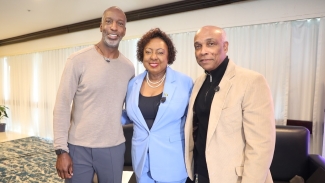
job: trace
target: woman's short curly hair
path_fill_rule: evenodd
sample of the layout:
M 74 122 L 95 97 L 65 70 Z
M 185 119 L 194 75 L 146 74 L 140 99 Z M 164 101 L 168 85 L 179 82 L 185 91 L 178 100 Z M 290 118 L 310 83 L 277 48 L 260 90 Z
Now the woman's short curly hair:
M 163 40 L 167 46 L 168 48 L 168 64 L 171 65 L 175 60 L 177 51 L 171 39 L 166 33 L 162 31 L 158 28 L 154 28 L 156 29 L 152 29 L 142 36 L 142 38 L 138 41 L 137 46 L 137 59 L 141 62 L 143 62 L 144 54 L 144 49 L 147 44 L 154 38 L 159 38 Z

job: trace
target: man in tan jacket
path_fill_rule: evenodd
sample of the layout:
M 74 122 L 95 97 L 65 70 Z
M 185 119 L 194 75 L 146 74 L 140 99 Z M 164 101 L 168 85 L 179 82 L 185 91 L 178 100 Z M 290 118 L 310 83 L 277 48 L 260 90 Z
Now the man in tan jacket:
M 222 28 L 211 26 L 205 26 L 198 30 L 194 39 L 195 54 L 197 62 L 206 72 L 196 80 L 190 100 L 187 120 L 185 127 L 185 158 L 187 171 L 190 178 L 200 183 L 269 183 L 273 182 L 269 169 L 273 156 L 275 143 L 275 125 L 273 103 L 271 93 L 268 85 L 264 77 L 259 73 L 239 67 L 231 60 L 227 57 L 228 45 L 225 32 Z

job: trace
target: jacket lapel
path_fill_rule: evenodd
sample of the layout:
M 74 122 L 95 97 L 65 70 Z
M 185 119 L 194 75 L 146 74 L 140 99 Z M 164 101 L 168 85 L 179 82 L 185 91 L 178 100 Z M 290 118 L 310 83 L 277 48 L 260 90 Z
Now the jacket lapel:
M 230 59 L 227 68 L 223 77 L 219 84 L 220 89 L 219 91 L 215 93 L 211 106 L 209 120 L 207 136 L 206 147 L 208 147 L 212 137 L 215 131 L 219 121 L 220 116 L 228 94 L 232 86 L 231 77 L 232 79 L 235 75 L 235 65 Z
M 166 111 L 169 107 L 173 98 L 173 97 L 177 97 L 175 95 L 176 86 L 175 81 L 176 80 L 174 72 L 170 67 L 167 67 L 166 74 L 166 78 L 163 92 L 162 97 L 166 97 L 166 98 L 165 102 L 161 102 L 159 106 L 158 112 L 155 119 L 154 123 L 152 127 L 153 128 L 159 124 L 159 122 L 166 112 Z
M 205 80 L 206 76 L 206 74 L 201 75 L 198 79 L 197 77 L 197 80 L 195 82 L 194 87 L 193 87 L 191 96 L 189 105 L 191 110 L 193 111 L 193 108 L 195 100 L 199 92 L 201 87 Z
M 146 123 L 138 106 L 139 106 L 139 97 L 140 91 L 142 84 L 143 80 L 147 73 L 147 71 L 146 71 L 142 73 L 135 82 L 133 86 L 131 95 L 132 97 L 131 102 L 132 100 L 132 108 L 135 115 L 135 116 L 145 129 L 149 132 L 149 129 Z

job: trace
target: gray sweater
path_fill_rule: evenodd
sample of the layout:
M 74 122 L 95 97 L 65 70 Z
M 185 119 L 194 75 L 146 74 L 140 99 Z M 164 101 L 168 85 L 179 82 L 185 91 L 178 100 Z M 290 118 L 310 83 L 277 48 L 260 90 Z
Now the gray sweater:
M 73 54 L 68 58 L 62 75 L 60 84 L 57 95 L 53 114 L 54 148 L 68 151 L 67 143 L 75 145 L 93 148 L 112 147 L 125 142 L 123 131 L 121 124 L 121 114 L 129 80 L 135 75 L 135 70 L 133 64 L 124 56 L 120 53 L 118 59 L 110 59 L 110 62 L 106 62 L 103 57 L 96 50 L 94 46 L 90 46 Z M 72 102 L 72 108 L 70 108 Z

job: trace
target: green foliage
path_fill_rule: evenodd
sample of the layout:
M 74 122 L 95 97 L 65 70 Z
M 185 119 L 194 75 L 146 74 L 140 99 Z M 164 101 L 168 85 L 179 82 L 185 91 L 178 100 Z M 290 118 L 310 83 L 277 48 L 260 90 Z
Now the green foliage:
M 9 108 L 3 105 L 0 105 L 0 120 L 4 118 L 9 118 L 7 114 L 6 109 L 10 109 Z

